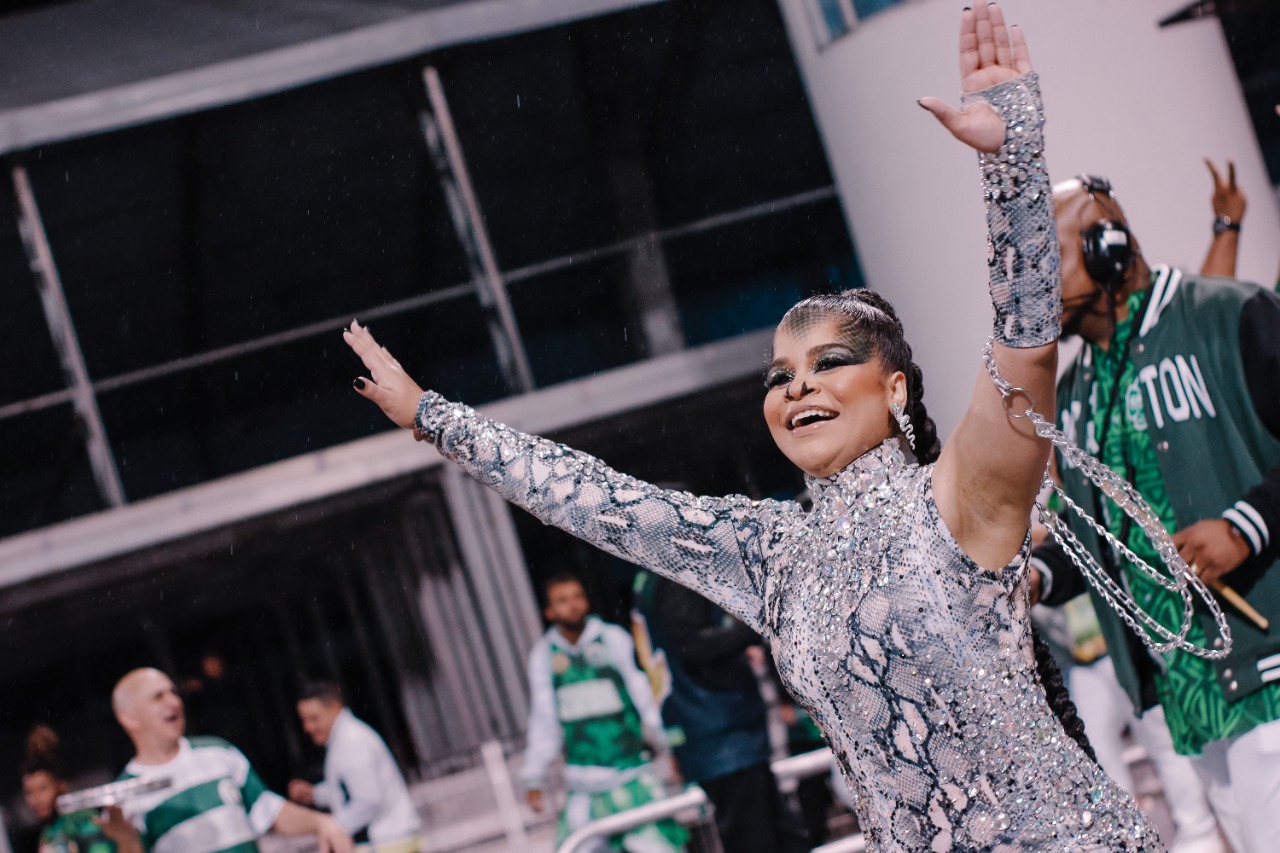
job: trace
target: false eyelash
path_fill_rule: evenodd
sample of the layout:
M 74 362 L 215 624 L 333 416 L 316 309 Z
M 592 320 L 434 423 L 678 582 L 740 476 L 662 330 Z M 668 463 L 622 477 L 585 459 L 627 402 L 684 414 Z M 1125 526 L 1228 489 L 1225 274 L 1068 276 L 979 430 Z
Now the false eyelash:
M 766 374 L 764 378 L 764 387 L 768 390 L 790 382 L 794 379 L 794 373 L 783 370 L 775 370 Z
M 821 356 L 814 362 L 814 370 L 820 370 L 843 366 L 851 366 L 861 363 L 849 355 L 841 353 L 828 353 Z

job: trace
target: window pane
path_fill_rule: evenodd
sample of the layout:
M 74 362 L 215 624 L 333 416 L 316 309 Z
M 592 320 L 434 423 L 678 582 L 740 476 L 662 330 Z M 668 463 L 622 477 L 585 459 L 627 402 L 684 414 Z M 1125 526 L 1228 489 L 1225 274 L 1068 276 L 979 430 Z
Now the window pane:
M 395 428 L 374 406 L 357 396 L 350 386 L 355 377 L 365 372 L 341 339 L 338 326 L 329 334 L 278 346 L 102 394 L 99 402 L 127 492 L 133 501 Z M 469 403 L 482 403 L 505 394 L 477 301 L 467 298 L 372 322 L 371 329 L 422 384 Z
M 4 341 L 4 369 L 0 371 L 0 406 L 41 394 L 63 390 L 66 385 L 45 316 L 35 278 L 30 270 L 26 252 L 20 238 L 11 178 L 7 172 L 2 176 L 5 189 L 0 192 L 0 284 L 0 340 Z
M 92 376 L 99 379 L 326 319 L 351 316 L 363 310 L 465 281 L 469 277 L 418 128 L 409 73 L 395 66 L 180 119 L 43 149 L 32 163 L 33 182 Z
M 693 345 L 775 325 L 793 303 L 807 294 L 862 285 L 838 203 L 834 199 L 667 242 L 667 256 L 688 342 Z
M 851 23 L 848 19 L 845 10 L 842 6 L 841 0 L 814 0 L 818 7 L 821 20 L 825 26 L 826 41 L 830 41 L 850 31 Z
M 510 269 L 615 241 L 618 237 L 606 176 L 599 162 L 579 66 L 580 47 L 570 38 L 575 25 L 469 46 L 435 58 L 466 160 L 500 267 Z
M 0 420 L 0 469 L 3 473 L 3 486 L 0 490 L 0 536 L 7 536 L 25 530 L 50 524 L 105 508 L 93 477 L 84 443 L 70 405 L 66 404 L 14 418 Z
M 853 5 L 859 20 L 863 20 L 903 1 L 901 0 L 853 0 Z
M 624 297 L 627 268 L 625 258 L 610 257 L 581 263 L 510 285 L 511 299 L 537 384 L 543 386 L 589 375 L 636 360 L 643 352 L 643 342 L 635 332 Z

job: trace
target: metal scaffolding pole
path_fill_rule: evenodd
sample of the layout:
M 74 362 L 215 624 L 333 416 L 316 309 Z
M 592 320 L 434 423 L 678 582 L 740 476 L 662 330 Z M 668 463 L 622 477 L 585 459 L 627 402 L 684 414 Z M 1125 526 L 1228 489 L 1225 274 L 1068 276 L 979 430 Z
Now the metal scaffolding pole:
M 502 275 L 497 263 L 472 184 L 438 72 L 433 66 L 427 66 L 422 70 L 429 108 L 420 113 L 421 127 L 448 205 L 452 222 L 467 257 L 469 268 L 483 308 L 500 368 L 510 390 L 517 394 L 534 389 L 534 383 L 531 369 Z
M 92 471 L 100 493 L 110 507 L 122 506 L 126 500 L 118 469 L 108 441 L 57 269 L 27 172 L 23 166 L 17 164 L 11 169 L 17 204 L 19 230 L 37 286 L 52 339 L 71 392 L 71 403 L 81 426 Z

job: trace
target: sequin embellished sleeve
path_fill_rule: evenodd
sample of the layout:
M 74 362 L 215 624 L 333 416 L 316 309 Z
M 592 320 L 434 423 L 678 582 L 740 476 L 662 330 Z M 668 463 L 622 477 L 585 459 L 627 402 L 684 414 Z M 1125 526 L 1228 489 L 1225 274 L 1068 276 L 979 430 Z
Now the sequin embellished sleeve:
M 764 632 L 762 532 L 764 513 L 746 497 L 697 497 L 687 493 L 665 490 L 615 471 L 592 456 L 539 437 L 527 435 L 493 421 L 470 408 L 429 391 L 421 398 L 415 424 L 434 442 L 442 454 L 480 482 L 539 518 L 608 552 L 670 578 L 704 595 L 760 633 Z
M 976 101 L 988 103 L 1006 122 L 1005 142 L 997 152 L 979 154 L 989 230 L 988 258 L 991 296 L 995 310 L 995 340 L 1009 347 L 1026 348 L 1052 343 L 1060 334 L 1061 296 L 1060 259 L 1050 183 L 1044 158 L 1043 139 L 1044 114 L 1037 75 L 1031 71 L 1020 77 L 977 92 L 964 94 L 961 102 L 967 107 Z

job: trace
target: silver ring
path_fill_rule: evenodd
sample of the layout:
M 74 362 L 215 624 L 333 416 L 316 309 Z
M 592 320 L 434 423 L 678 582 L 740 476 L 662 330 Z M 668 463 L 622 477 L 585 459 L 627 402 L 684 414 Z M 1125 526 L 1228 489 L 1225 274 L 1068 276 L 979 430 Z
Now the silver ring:
M 1028 418 L 1035 411 L 1035 399 L 1033 395 L 1025 389 L 1018 386 L 1012 386 L 1007 389 L 1002 391 L 1002 404 L 1006 410 L 1007 415 L 1012 419 L 1019 419 Z M 1030 404 L 1023 414 L 1019 414 L 1014 413 L 1011 408 L 1011 398 L 1018 394 L 1026 397 Z

